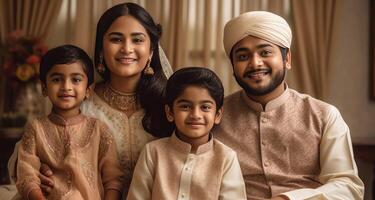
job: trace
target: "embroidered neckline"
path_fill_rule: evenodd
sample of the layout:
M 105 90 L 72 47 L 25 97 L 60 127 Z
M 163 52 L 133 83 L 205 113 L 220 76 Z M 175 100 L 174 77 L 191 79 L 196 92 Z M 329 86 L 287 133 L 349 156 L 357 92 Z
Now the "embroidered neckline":
M 55 124 L 63 126 L 68 126 L 77 124 L 82 122 L 85 118 L 81 113 L 77 115 L 66 119 L 58 114 L 52 110 L 50 114 L 48 115 L 48 119 Z
M 135 93 L 127 93 L 119 91 L 115 89 L 108 83 L 106 83 L 103 87 L 99 94 L 106 103 L 113 108 L 125 113 L 128 117 L 129 116 L 141 108 L 137 98 L 137 94 Z

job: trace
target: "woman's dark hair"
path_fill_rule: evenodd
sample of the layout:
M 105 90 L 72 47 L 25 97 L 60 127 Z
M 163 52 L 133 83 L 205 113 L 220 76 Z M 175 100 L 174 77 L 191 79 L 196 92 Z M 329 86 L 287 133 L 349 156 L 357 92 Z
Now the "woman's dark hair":
M 49 72 L 54 65 L 61 64 L 70 64 L 76 62 L 80 62 L 83 64 L 83 68 L 88 78 L 88 85 L 87 87 L 91 85 L 94 81 L 94 67 L 92 61 L 85 51 L 78 47 L 73 45 L 62 45 L 49 50 L 41 59 L 39 79 L 40 79 L 42 83 L 46 84 L 47 73 Z
M 165 119 L 159 115 L 164 113 L 163 102 L 163 96 L 162 95 L 166 84 L 167 78 L 163 72 L 159 56 L 159 50 L 158 46 L 161 33 L 161 26 L 155 23 L 153 19 L 145 9 L 134 3 L 122 3 L 124 4 L 119 4 L 107 10 L 101 17 L 97 25 L 94 58 L 95 65 L 100 64 L 100 58 L 103 48 L 103 37 L 113 22 L 119 17 L 129 15 L 135 18 L 146 29 L 151 41 L 151 50 L 153 54 L 150 65 L 154 71 L 154 75 L 146 75 L 142 73 L 141 79 L 137 87 L 136 93 L 142 107 L 146 111 L 142 121 L 143 126 L 146 131 L 157 137 L 163 137 L 163 132 L 165 132 L 165 127 L 168 122 L 163 120 Z M 105 73 L 100 74 L 104 81 L 110 81 L 110 72 L 104 60 Z
M 183 68 L 175 72 L 168 80 L 165 92 L 165 102 L 169 107 L 173 107 L 173 103 L 183 92 L 188 86 L 196 86 L 204 88 L 208 91 L 210 95 L 215 101 L 217 110 L 219 110 L 223 105 L 224 93 L 224 89 L 220 79 L 214 72 L 209 69 L 205 68 L 197 67 L 186 67 L 188 68 Z

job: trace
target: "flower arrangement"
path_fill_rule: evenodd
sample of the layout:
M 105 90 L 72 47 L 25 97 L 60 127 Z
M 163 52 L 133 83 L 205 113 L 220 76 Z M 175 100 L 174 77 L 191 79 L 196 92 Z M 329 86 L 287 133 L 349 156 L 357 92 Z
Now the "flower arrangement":
M 17 30 L 10 33 L 7 37 L 5 43 L 1 45 L 1 52 L 2 58 L 1 67 L 4 74 L 10 82 L 17 82 L 21 83 L 35 82 L 38 80 L 39 70 L 39 64 L 42 56 L 47 52 L 47 48 L 40 39 L 26 36 L 23 31 Z

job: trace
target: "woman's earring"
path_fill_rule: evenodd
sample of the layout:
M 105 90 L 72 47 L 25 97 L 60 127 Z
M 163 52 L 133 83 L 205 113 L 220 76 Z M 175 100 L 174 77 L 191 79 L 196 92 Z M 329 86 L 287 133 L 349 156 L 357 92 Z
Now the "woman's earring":
M 42 95 L 45 97 L 47 97 L 47 90 L 45 86 L 43 86 L 42 89 Z
M 144 70 L 144 74 L 147 75 L 151 76 L 154 75 L 154 71 L 152 67 L 150 66 L 151 60 L 148 60 L 147 64 Z
M 101 53 L 99 57 L 99 62 L 97 68 L 99 73 L 102 74 L 105 72 L 105 67 L 103 63 L 103 56 Z

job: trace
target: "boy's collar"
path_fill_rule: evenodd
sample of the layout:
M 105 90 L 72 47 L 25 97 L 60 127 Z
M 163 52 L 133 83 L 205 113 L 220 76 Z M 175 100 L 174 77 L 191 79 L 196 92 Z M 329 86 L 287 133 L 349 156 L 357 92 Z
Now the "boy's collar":
M 52 110 L 50 114 L 48 115 L 48 119 L 52 122 L 58 125 L 66 126 L 70 125 L 74 125 L 82 122 L 84 119 L 85 118 L 84 115 L 81 114 L 81 112 L 77 115 L 72 117 L 66 118 L 63 117 Z
M 174 132 L 170 138 L 170 142 L 172 143 L 173 147 L 174 148 L 181 152 L 186 154 L 190 154 L 192 146 L 190 144 L 183 141 L 178 138 L 175 132 Z M 212 133 L 210 133 L 209 140 L 208 142 L 199 146 L 195 154 L 197 155 L 202 154 L 207 152 L 213 148 L 213 137 Z

